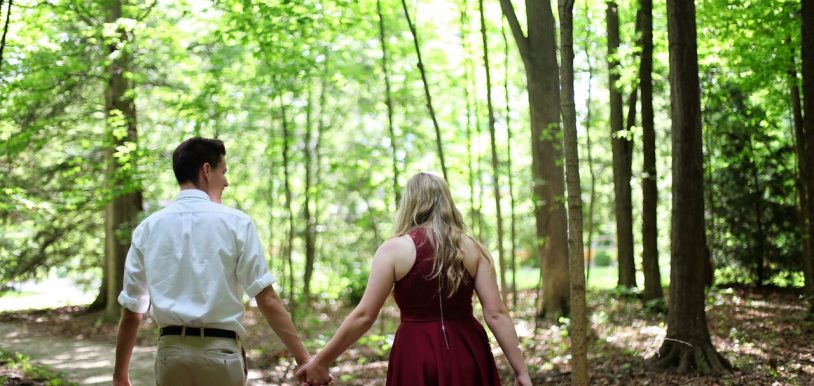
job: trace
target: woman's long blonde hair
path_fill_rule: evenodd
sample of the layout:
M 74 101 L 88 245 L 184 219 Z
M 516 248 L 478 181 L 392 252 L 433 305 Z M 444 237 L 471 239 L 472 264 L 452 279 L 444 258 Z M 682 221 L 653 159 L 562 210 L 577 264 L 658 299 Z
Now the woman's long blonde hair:
M 432 272 L 429 278 L 439 278 L 449 297 L 455 294 L 461 283 L 468 279 L 464 265 L 464 253 L 461 247 L 462 238 L 465 237 L 466 230 L 461 214 L 454 204 L 447 184 L 441 177 L 428 173 L 422 172 L 415 175 L 408 181 L 400 201 L 396 219 L 395 236 L 401 236 L 418 227 L 424 227 L 427 231 L 427 237 L 434 249 L 435 255 Z M 480 253 L 486 253 L 480 243 L 475 241 Z

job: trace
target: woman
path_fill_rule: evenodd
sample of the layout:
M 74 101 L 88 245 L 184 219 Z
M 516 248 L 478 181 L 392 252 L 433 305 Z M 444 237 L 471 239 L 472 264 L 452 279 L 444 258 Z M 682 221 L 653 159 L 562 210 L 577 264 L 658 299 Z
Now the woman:
M 447 185 L 443 179 L 429 173 L 419 173 L 408 181 L 398 212 L 395 236 L 381 245 L 374 256 L 366 290 L 359 304 L 345 320 L 329 343 L 296 373 L 300 380 L 315 385 L 329 383 L 328 367 L 343 352 L 360 338 L 374 323 L 384 302 L 392 291 L 401 312 L 401 321 L 390 353 L 387 380 L 387 386 L 409 386 L 436 385 L 450 386 L 501 385 L 485 331 L 472 314 L 472 293 L 476 292 L 481 303 L 486 322 L 496 338 L 515 373 L 515 386 L 531 386 L 531 381 L 512 321 L 498 291 L 495 270 L 488 252 L 475 240 L 466 235 L 462 217 L 453 202 Z

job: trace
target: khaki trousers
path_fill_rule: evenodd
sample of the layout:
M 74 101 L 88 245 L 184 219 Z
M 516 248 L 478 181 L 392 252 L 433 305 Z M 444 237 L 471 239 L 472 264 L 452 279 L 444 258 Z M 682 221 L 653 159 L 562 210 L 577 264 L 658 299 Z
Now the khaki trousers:
M 228 338 L 192 336 L 168 335 L 159 338 L 158 347 L 155 363 L 155 377 L 157 386 L 243 386 L 246 382 L 245 362 L 241 345 L 237 340 Z

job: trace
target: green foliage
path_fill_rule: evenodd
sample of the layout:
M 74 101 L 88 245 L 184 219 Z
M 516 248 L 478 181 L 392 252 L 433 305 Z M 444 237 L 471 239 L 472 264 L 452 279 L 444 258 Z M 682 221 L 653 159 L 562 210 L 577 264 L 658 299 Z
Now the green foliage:
M 594 265 L 601 267 L 607 267 L 611 265 L 612 261 L 610 254 L 605 250 L 600 250 L 595 253 L 594 259 Z
M 28 357 L 22 354 L 0 351 L 0 368 L 7 368 L 22 371 L 26 377 L 37 384 L 49 386 L 75 386 L 76 383 L 67 381 L 63 379 L 61 374 L 55 372 L 45 367 L 37 366 L 33 365 Z M 0 376 L 0 381 L 3 385 L 7 380 L 4 376 Z

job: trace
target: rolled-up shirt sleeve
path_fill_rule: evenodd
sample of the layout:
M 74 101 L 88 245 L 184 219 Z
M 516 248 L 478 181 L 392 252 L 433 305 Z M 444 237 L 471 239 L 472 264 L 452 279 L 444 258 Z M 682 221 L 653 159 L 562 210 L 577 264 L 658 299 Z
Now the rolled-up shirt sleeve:
M 118 301 L 122 306 L 135 313 L 144 313 L 148 310 L 150 302 L 150 298 L 146 278 L 143 255 L 137 247 L 134 242 L 129 249 L 124 268 L 123 289 L 118 297 Z M 134 234 L 134 240 L 136 239 L 136 234 Z
M 242 242 L 242 250 L 237 265 L 237 273 L 238 279 L 244 290 L 252 299 L 265 288 L 273 284 L 276 280 L 275 276 L 269 272 L 260 241 L 253 222 L 249 221 L 245 229 Z

